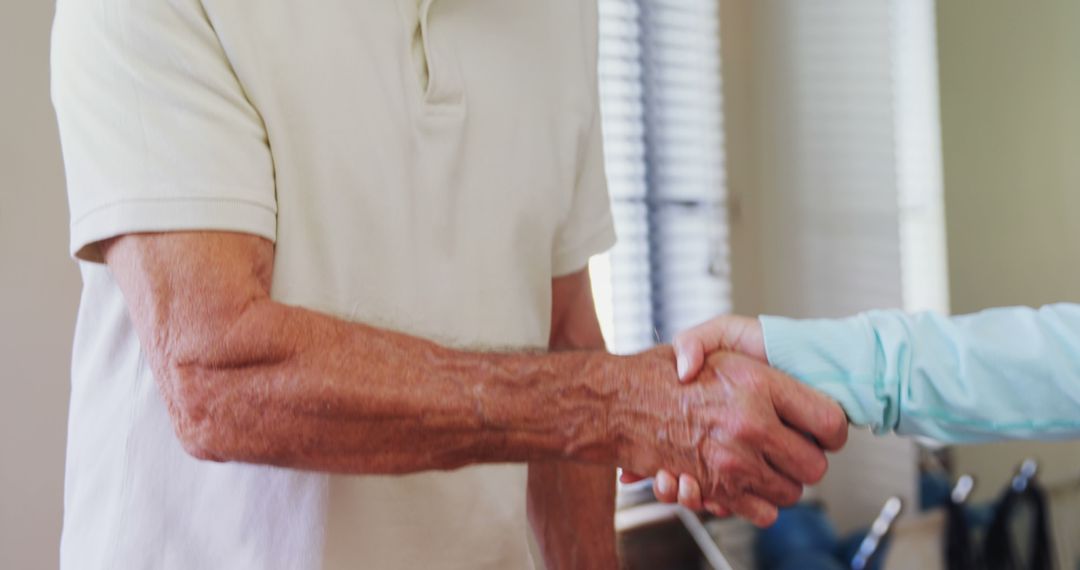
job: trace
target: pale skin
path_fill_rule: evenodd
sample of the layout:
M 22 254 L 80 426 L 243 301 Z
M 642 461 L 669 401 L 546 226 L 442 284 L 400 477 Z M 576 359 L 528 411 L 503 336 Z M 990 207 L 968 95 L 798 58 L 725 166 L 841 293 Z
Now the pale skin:
M 274 244 L 255 236 L 218 232 L 123 235 L 102 245 L 106 262 L 124 294 L 135 327 L 183 447 L 198 460 L 243 462 L 344 474 L 400 474 L 486 463 L 524 462 L 529 464 L 529 515 L 551 568 L 615 568 L 611 468 L 619 464 L 640 473 L 664 469 L 692 475 L 710 498 L 762 525 L 776 515 L 766 506 L 796 501 L 803 485 L 819 480 L 827 466 L 823 450 L 801 434 L 810 432 L 827 450 L 840 447 L 846 436 L 843 413 L 832 401 L 754 360 L 729 353 L 711 354 L 694 384 L 678 384 L 672 348 L 664 346 L 635 356 L 617 357 L 604 353 L 584 272 L 553 281 L 551 353 L 483 353 L 454 350 L 424 340 L 276 302 L 270 297 Z

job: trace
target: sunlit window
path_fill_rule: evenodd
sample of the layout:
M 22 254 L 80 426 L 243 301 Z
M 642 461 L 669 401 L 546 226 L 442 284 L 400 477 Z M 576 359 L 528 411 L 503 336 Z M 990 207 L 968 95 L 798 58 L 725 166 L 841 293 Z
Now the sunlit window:
M 600 52 L 599 67 L 607 172 L 619 242 L 609 254 L 595 259 L 591 266 L 598 310 L 610 348 L 617 353 L 645 349 L 708 316 L 730 311 L 729 258 L 727 244 L 718 2 L 712 1 L 630 0 L 600 0 Z

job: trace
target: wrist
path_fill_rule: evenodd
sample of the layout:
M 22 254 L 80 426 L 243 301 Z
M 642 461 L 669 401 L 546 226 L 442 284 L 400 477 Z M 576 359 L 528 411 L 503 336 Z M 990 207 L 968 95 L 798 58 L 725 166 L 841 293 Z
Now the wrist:
M 608 422 L 607 431 L 618 465 L 631 470 L 651 470 L 656 462 L 656 446 L 662 426 L 662 418 L 668 411 L 664 403 L 664 396 L 679 385 L 676 372 L 674 354 L 670 346 L 665 345 L 636 355 L 620 357 L 612 365 L 611 371 L 607 376 L 613 396 L 607 416 Z M 670 381 L 670 386 L 663 385 Z
M 614 355 L 606 353 L 596 354 L 586 381 L 590 383 L 590 390 L 605 395 L 603 399 L 604 405 L 598 427 L 599 435 L 603 442 L 604 454 L 608 463 L 614 465 L 622 465 L 627 447 L 626 431 L 623 427 L 625 414 L 624 393 L 626 377 L 632 370 L 631 360 L 635 357 Z
M 625 376 L 630 368 L 628 364 L 629 357 L 613 355 L 604 351 L 580 352 L 581 360 L 570 362 L 567 377 L 576 378 L 571 392 L 580 400 L 571 405 L 592 410 L 591 434 L 584 439 L 593 445 L 584 446 L 577 452 L 569 454 L 571 459 L 599 462 L 608 465 L 618 465 L 623 456 L 623 433 L 616 418 L 620 413 L 620 404 Z

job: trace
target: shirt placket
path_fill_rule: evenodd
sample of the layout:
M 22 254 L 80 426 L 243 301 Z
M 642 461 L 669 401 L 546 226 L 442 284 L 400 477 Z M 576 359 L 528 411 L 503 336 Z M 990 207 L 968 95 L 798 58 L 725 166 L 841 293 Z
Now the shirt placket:
M 423 47 L 424 66 L 427 80 L 423 93 L 424 102 L 429 106 L 444 107 L 454 107 L 463 103 L 463 91 L 461 84 L 458 63 L 453 53 L 448 50 L 448 46 L 441 40 L 437 27 L 432 24 L 434 8 L 440 0 L 422 0 L 418 13 L 419 34 Z

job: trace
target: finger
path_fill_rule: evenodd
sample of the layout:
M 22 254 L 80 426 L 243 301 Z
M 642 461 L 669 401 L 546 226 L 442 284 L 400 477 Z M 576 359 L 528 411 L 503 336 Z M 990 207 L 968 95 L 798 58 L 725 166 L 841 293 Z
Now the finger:
M 776 506 L 759 497 L 750 494 L 746 494 L 736 498 L 731 502 L 730 507 L 731 512 L 746 519 L 759 528 L 764 528 L 772 525 L 776 520 L 778 516 L 778 510 Z
M 774 406 L 779 417 L 792 427 L 813 437 L 821 446 L 830 451 L 836 451 L 842 448 L 846 442 L 848 433 L 848 422 L 843 409 L 835 402 L 826 396 L 778 371 L 773 370 L 776 380 L 772 396 Z
M 766 467 L 750 489 L 752 494 L 757 496 L 773 505 L 786 506 L 794 505 L 802 498 L 803 487 L 797 482 L 779 473 L 771 467 Z
M 706 501 L 704 504 L 705 510 L 719 518 L 726 518 L 732 515 L 731 514 L 730 510 L 713 501 Z
M 770 432 L 770 440 L 763 450 L 764 455 L 769 464 L 781 474 L 800 484 L 817 484 L 824 476 L 828 467 L 828 461 L 823 450 L 815 443 L 800 433 L 786 427 L 781 427 Z
M 645 479 L 645 477 L 629 471 L 623 470 L 620 474 L 619 481 L 624 484 L 630 484 L 638 482 Z
M 699 483 L 692 477 L 683 473 L 680 477 L 678 483 L 678 501 L 680 505 L 695 512 L 703 510 L 702 498 Z
M 678 376 L 681 382 L 690 382 L 697 376 L 704 362 L 705 352 L 701 339 L 687 331 L 676 336 L 673 342 L 673 346 L 675 350 Z
M 677 502 L 678 496 L 678 483 L 675 477 L 669 472 L 664 470 L 660 470 L 655 477 L 653 486 L 654 494 L 659 502 L 666 503 L 673 503 Z

